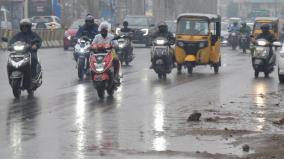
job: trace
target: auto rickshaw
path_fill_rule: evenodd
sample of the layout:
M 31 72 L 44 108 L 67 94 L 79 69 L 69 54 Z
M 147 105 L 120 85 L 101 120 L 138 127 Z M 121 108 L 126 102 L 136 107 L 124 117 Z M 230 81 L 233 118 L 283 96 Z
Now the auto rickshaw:
M 261 26 L 264 24 L 268 24 L 270 27 L 270 32 L 275 36 L 278 41 L 280 37 L 280 26 L 279 28 L 280 23 L 278 18 L 274 17 L 258 17 L 260 18 L 256 18 L 255 21 L 253 28 L 253 30 L 252 34 L 255 39 L 262 31 L 261 30 Z
M 175 55 L 176 61 L 178 65 L 178 72 L 180 73 L 183 66 L 187 68 L 189 74 L 192 74 L 194 67 L 198 65 L 210 65 L 214 68 L 214 72 L 217 74 L 221 65 L 221 55 L 220 51 L 221 41 L 221 18 L 219 15 L 209 14 L 185 13 L 187 14 L 182 14 L 178 16 L 177 21 L 176 44 L 175 51 Z

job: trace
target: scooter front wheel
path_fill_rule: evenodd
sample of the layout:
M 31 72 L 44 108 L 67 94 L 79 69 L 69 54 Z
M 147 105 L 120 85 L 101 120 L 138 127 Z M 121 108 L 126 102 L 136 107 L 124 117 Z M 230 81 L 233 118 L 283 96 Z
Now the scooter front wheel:
M 103 99 L 105 95 L 105 86 L 104 82 L 99 82 L 101 83 L 97 83 L 95 84 L 97 92 L 97 93 L 100 99 Z
M 84 76 L 84 61 L 79 59 L 78 64 L 78 69 L 77 67 L 78 71 L 78 76 L 79 80 L 83 80 Z
M 18 99 L 20 97 L 21 93 L 20 85 L 21 83 L 20 79 L 14 79 L 11 84 L 12 84 L 12 89 L 14 97 Z
M 257 70 L 256 69 L 254 74 L 256 79 L 257 78 L 259 77 L 259 71 Z

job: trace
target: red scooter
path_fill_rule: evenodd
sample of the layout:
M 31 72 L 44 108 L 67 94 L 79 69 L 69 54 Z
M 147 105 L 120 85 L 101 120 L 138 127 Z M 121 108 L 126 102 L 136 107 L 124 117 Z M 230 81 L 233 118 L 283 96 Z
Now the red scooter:
M 93 44 L 91 48 L 91 54 L 89 60 L 90 64 L 90 68 L 93 82 L 96 89 L 99 97 L 103 99 L 105 95 L 105 91 L 107 91 L 108 95 L 111 96 L 113 95 L 118 86 L 115 84 L 114 79 L 114 74 L 113 59 L 114 59 L 112 51 L 113 51 L 113 47 L 109 44 Z

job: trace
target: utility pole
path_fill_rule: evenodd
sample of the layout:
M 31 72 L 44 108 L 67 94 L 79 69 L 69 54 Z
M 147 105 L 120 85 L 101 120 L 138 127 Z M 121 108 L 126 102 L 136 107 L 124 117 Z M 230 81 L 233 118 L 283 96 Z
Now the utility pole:
M 24 3 L 24 18 L 29 18 L 29 6 L 28 3 L 29 5 L 29 0 L 25 0 Z

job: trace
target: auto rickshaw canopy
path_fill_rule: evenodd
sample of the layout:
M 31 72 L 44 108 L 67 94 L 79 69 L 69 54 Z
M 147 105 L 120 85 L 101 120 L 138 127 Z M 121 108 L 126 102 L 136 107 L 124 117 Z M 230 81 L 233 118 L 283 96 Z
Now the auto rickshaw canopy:
M 185 17 L 190 18 L 194 18 L 203 19 L 209 22 L 221 22 L 221 16 L 214 14 L 208 14 L 192 13 L 182 13 L 184 14 L 180 14 L 177 19 L 178 21 L 182 18 Z

